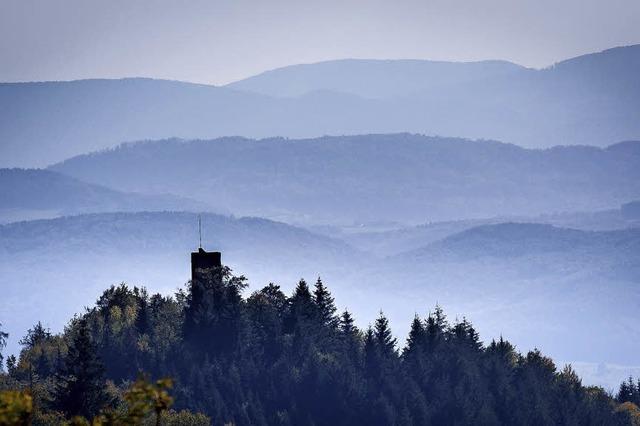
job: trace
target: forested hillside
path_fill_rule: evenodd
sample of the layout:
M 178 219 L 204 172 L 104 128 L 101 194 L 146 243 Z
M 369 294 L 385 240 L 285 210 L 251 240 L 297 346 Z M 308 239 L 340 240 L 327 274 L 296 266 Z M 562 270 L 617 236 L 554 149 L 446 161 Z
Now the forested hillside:
M 222 250 L 225 263 L 246 274 L 251 283 L 250 292 L 273 280 L 288 293 L 301 276 L 314 278 L 320 275 L 332 283 L 337 298 L 357 316 L 360 326 L 366 326 L 384 308 L 398 335 L 405 334 L 413 313 L 438 301 L 452 316 L 471 315 L 486 339 L 503 334 L 524 351 L 538 347 L 560 362 L 574 362 L 587 383 L 611 387 L 631 372 L 640 371 L 635 355 L 640 349 L 640 333 L 633 327 L 619 327 L 620 316 L 633 323 L 639 320 L 637 307 L 640 303 L 640 235 L 637 229 L 591 232 L 534 224 L 506 223 L 468 229 L 444 228 L 438 239 L 400 253 L 368 246 L 366 251 L 354 249 L 344 242 L 283 224 L 261 219 L 202 215 L 204 248 Z M 125 213 L 90 215 L 12 224 L 0 227 L 0 285 L 3 289 L 2 311 L 6 313 L 5 329 L 13 335 L 23 335 L 37 313 L 53 330 L 61 330 L 67 318 L 91 302 L 106 285 L 123 281 L 147 287 L 166 296 L 188 279 L 188 253 L 198 246 L 197 215 L 192 213 Z M 18 350 L 16 339 L 9 342 L 10 352 Z
M 588 147 L 559 147 L 543 150 L 532 150 L 492 141 L 477 141 L 406 134 L 349 136 L 294 140 L 280 138 L 261 140 L 234 138 L 189 141 L 165 140 L 125 144 L 115 149 L 76 157 L 55 165 L 51 169 L 88 182 L 102 184 L 121 191 L 154 193 L 159 188 L 167 192 L 226 207 L 235 214 L 258 216 L 308 225 L 329 224 L 345 225 L 357 223 L 388 221 L 416 224 L 439 220 L 473 219 L 512 215 L 531 216 L 547 213 L 608 209 L 640 198 L 640 142 L 621 143 L 604 148 Z
M 210 205 L 185 198 L 164 194 L 152 195 L 125 193 L 107 188 L 99 184 L 89 184 L 49 170 L 29 169 L 0 169 L 0 223 L 24 220 L 47 218 L 73 214 L 124 211 L 162 211 L 189 210 L 193 211 L 214 210 Z M 225 210 L 216 210 L 220 213 Z
M 414 317 L 406 341 L 398 342 L 382 312 L 371 326 L 359 329 L 349 311 L 338 313 L 330 292 L 319 278 L 313 287 L 301 280 L 289 297 L 272 283 L 243 299 L 244 278 L 233 276 L 226 267 L 210 270 L 173 296 L 152 295 L 143 289 L 119 285 L 106 290 L 93 306 L 71 320 L 63 334 L 52 334 L 38 322 L 23 338 L 20 356 L 7 358 L 7 374 L 0 375 L 0 389 L 29 389 L 34 398 L 34 424 L 50 424 L 79 414 L 90 419 L 101 412 L 113 419 L 135 409 L 131 404 L 143 397 L 144 384 L 133 385 L 139 397 L 123 391 L 141 370 L 155 377 L 171 376 L 174 380 L 175 410 L 190 409 L 167 414 L 178 424 L 204 424 L 200 412 L 210 418 L 211 424 L 260 425 L 455 425 L 499 424 L 528 425 L 637 425 L 640 418 L 638 385 L 633 381 L 625 382 L 614 396 L 597 387 L 585 387 L 570 366 L 559 367 L 537 350 L 521 354 L 503 336 L 483 344 L 474 326 L 465 318 L 450 321 L 437 305 L 429 314 Z M 157 401 L 158 424 L 169 400 L 164 380 L 150 401 Z M 21 410 L 18 404 L 6 406 L 7 398 L 20 399 L 19 394 L 0 394 L 0 415 Z M 151 410 L 148 420 L 156 418 Z
M 16 223 L 0 226 L 0 277 L 2 322 L 11 334 L 22 334 L 30 325 L 32 312 L 41 312 L 48 325 L 57 330 L 61 329 L 67 318 L 95 298 L 106 285 L 121 281 L 152 286 L 153 290 L 168 294 L 188 279 L 188 253 L 198 246 L 198 215 L 194 213 L 160 212 L 116 213 L 95 214 Z M 223 250 L 225 263 L 241 270 L 254 282 L 262 284 L 271 279 L 293 284 L 303 275 L 312 276 L 322 275 L 333 276 L 335 271 L 359 264 L 360 254 L 342 242 L 284 224 L 257 218 L 237 218 L 212 214 L 202 214 L 203 242 L 205 247 Z M 16 340 L 10 343 L 12 351 L 17 349 Z

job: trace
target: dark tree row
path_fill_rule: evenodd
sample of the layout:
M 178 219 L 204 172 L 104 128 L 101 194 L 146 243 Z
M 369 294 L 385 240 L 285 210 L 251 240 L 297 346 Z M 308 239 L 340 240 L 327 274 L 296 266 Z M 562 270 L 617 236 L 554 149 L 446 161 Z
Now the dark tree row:
M 52 335 L 38 323 L 23 339 L 20 358 L 7 358 L 7 372 L 0 383 L 4 387 L 29 387 L 41 412 L 57 411 L 68 417 L 79 414 L 91 418 L 105 407 L 117 405 L 119 392 L 142 371 L 154 377 L 170 376 L 174 379 L 175 408 L 205 413 L 214 424 L 259 425 L 613 425 L 640 424 L 640 383 L 624 382 L 616 399 L 598 387 L 585 387 L 570 366 L 558 371 L 552 360 L 535 351 L 520 355 L 509 342 L 501 339 L 484 346 L 472 324 L 465 320 L 449 323 L 439 306 L 425 318 L 414 317 L 405 345 L 398 345 L 383 314 L 366 330 L 359 330 L 349 312 L 338 314 L 332 296 L 320 279 L 311 288 L 301 280 L 289 298 L 273 283 L 243 299 L 245 278 L 233 276 L 228 268 L 220 268 L 172 297 L 149 295 L 145 290 L 122 285 L 109 288 L 86 313 L 73 319 L 62 335 Z

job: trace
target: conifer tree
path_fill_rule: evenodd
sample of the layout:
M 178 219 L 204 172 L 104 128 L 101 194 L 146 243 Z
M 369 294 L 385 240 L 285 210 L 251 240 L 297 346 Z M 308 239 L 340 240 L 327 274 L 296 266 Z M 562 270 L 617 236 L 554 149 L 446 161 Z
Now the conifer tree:
M 149 299 L 147 291 L 145 288 L 139 289 L 134 287 L 134 293 L 137 304 L 136 321 L 136 329 L 139 334 L 145 334 L 149 332 L 150 325 L 149 322 Z
M 359 364 L 359 360 L 361 352 L 361 333 L 355 325 L 354 320 L 350 313 L 346 309 L 340 317 L 339 325 L 340 335 L 344 346 L 343 347 L 352 363 Z
M 396 346 L 397 340 L 393 336 L 387 319 L 381 311 L 379 316 L 375 322 L 374 333 L 376 344 L 379 349 L 381 355 L 386 358 L 389 358 L 396 355 Z
M 621 403 L 630 402 L 640 406 L 640 379 L 637 384 L 634 381 L 632 376 L 629 376 L 628 380 L 621 383 L 616 399 Z
M 305 330 L 311 326 L 316 315 L 316 309 L 312 294 L 305 280 L 301 279 L 298 283 L 289 302 L 289 310 L 286 323 L 286 331 L 291 334 L 296 328 Z
M 348 336 L 352 336 L 357 333 L 357 329 L 353 318 L 349 311 L 345 310 L 342 314 L 340 318 L 339 326 L 341 331 L 343 335 Z
M 88 418 L 92 418 L 104 407 L 108 404 L 109 400 L 105 390 L 104 367 L 97 354 L 97 349 L 91 339 L 90 332 L 86 319 L 80 319 L 78 323 L 62 370 L 58 375 L 55 399 L 57 407 L 70 417 L 78 415 Z
M 372 327 L 369 325 L 364 335 L 363 351 L 364 353 L 364 365 L 368 378 L 374 378 L 378 376 L 380 369 L 380 352 L 376 340 L 375 333 Z
M 423 351 L 425 343 L 426 335 L 426 331 L 423 322 L 417 314 L 416 314 L 413 319 L 407 340 L 407 343 L 403 351 L 404 358 L 411 356 L 417 356 Z
M 1 326 L 2 328 L 2 324 L 0 322 L 0 371 L 2 371 L 3 367 L 3 362 L 4 358 L 2 352 L 6 346 L 9 335 L 8 333 L 2 331 Z
M 338 319 L 335 314 L 337 310 L 333 298 L 328 290 L 319 277 L 316 282 L 314 292 L 314 300 L 316 307 L 318 318 L 321 326 L 330 328 L 331 329 L 335 329 L 338 324 Z
M 200 278 L 191 282 L 185 308 L 184 334 L 186 339 L 196 348 L 201 349 L 210 354 L 233 351 L 237 346 L 242 317 L 242 306 L 243 302 L 241 292 L 247 286 L 245 276 L 234 277 L 229 267 L 224 267 L 213 268 Z
M 425 331 L 428 350 L 432 352 L 436 349 L 439 344 L 444 340 L 448 327 L 446 316 L 440 306 L 436 305 L 434 312 L 429 314 L 426 323 Z

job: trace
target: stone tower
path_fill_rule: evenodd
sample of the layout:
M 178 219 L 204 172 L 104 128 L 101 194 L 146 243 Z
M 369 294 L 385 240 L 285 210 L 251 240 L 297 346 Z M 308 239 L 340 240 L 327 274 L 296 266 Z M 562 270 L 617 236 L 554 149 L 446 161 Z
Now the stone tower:
M 197 252 L 191 252 L 191 265 L 192 281 L 197 281 L 200 276 L 207 271 L 222 266 L 221 261 L 221 252 L 207 252 L 200 247 Z

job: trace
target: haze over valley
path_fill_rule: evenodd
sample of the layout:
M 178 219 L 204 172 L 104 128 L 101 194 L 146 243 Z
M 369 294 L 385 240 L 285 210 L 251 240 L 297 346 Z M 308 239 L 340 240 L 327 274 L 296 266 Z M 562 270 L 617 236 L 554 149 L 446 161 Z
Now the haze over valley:
M 438 303 L 451 315 L 471 318 L 486 342 L 504 335 L 522 351 L 539 348 L 559 362 L 572 362 L 585 382 L 614 389 L 627 375 L 640 373 L 640 330 L 640 205 L 640 44 L 567 59 L 542 70 L 496 60 L 463 63 L 420 60 L 338 60 L 280 68 L 220 87 L 175 81 L 134 78 L 0 84 L 0 209 L 0 324 L 10 335 L 7 352 L 19 353 L 19 339 L 37 318 L 58 332 L 70 317 L 92 303 L 104 288 L 125 281 L 170 295 L 189 280 L 189 253 L 199 246 L 198 217 L 202 218 L 203 248 L 222 252 L 223 262 L 250 279 L 247 295 L 274 281 L 289 295 L 301 277 L 313 283 L 319 276 L 330 285 L 340 308 L 349 307 L 363 329 L 384 310 L 398 335 L 404 335 L 415 313 L 425 314 Z

